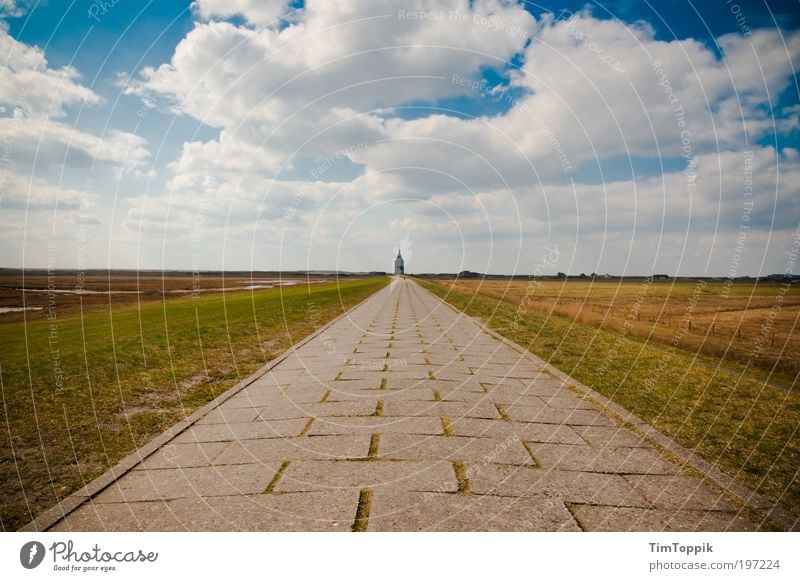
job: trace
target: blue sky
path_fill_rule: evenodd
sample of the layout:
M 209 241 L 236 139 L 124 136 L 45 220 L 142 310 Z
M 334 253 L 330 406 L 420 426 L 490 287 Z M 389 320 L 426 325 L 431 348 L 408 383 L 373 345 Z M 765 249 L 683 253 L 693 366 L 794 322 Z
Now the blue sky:
M 59 267 L 258 269 L 293 268 L 389 269 L 398 240 L 404 238 L 409 272 L 470 270 L 509 273 L 531 273 L 546 248 L 559 247 L 561 271 L 645 274 L 656 271 L 688 275 L 762 274 L 783 271 L 800 220 L 797 59 L 800 55 L 800 12 L 795 1 L 607 2 L 383 2 L 321 0 L 304 4 L 273 0 L 173 2 L 24 2 L 5 2 L 2 13 L 5 89 L 0 89 L 0 120 L 12 146 L 0 168 L 0 239 L 4 266 L 44 267 L 54 246 Z

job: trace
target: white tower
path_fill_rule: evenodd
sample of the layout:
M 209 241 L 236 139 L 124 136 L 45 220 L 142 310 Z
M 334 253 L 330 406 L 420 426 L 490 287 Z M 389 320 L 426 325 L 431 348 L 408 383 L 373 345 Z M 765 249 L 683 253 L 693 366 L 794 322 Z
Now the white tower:
M 404 261 L 401 254 L 400 249 L 398 249 L 398 253 L 396 258 L 394 262 L 394 275 L 404 275 Z

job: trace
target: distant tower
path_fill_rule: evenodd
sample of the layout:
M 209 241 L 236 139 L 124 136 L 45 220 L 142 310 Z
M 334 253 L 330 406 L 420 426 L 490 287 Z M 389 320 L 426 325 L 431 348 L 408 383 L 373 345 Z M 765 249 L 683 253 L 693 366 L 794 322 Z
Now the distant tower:
M 398 253 L 396 258 L 394 262 L 394 275 L 404 275 L 404 261 L 401 254 L 400 249 L 398 249 Z

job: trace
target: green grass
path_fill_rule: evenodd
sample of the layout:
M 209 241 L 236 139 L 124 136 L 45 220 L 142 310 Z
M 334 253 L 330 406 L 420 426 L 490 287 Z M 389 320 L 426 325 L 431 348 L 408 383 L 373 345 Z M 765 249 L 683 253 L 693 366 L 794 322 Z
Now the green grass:
M 126 455 L 264 365 L 269 360 L 388 283 L 387 277 L 347 282 L 214 295 L 89 310 L 81 314 L 66 314 L 53 321 L 0 323 L 0 372 L 4 429 L 2 436 L 0 528 L 13 531 L 115 464 Z M 56 351 L 63 374 L 62 386 L 57 385 L 52 357 Z
M 363 532 L 367 531 L 373 493 L 372 489 L 363 489 L 360 493 L 354 522 L 352 526 L 352 532 Z
M 264 494 L 274 494 L 275 488 L 285 472 L 288 468 L 290 464 L 290 461 L 283 461 L 281 465 L 264 491 Z
M 367 457 L 368 460 L 378 460 L 378 453 L 380 442 L 380 433 L 372 433 L 371 437 Z
M 731 362 L 726 362 L 727 371 L 718 369 L 719 359 L 690 353 L 611 330 L 601 329 L 566 318 L 529 310 L 520 318 L 516 305 L 480 295 L 451 290 L 437 283 L 417 281 L 424 287 L 467 314 L 483 321 L 490 327 L 581 382 L 623 406 L 760 494 L 774 501 L 779 501 L 791 511 L 800 514 L 800 393 L 767 384 L 742 366 L 736 368 L 741 375 L 731 374 Z
M 466 495 L 470 494 L 470 490 L 467 470 L 462 460 L 453 460 L 452 465 L 456 476 L 458 488 L 457 493 Z

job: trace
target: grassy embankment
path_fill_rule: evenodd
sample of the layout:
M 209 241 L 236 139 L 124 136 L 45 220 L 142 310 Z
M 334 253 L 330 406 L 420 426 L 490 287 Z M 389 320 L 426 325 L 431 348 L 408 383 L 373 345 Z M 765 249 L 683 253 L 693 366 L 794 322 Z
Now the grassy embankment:
M 14 531 L 42 511 L 96 477 L 139 446 L 246 377 L 287 348 L 388 283 L 387 277 L 345 282 L 201 296 L 85 310 L 83 314 L 68 313 L 51 321 L 0 323 L 0 364 L 4 429 L 0 439 L 0 489 L 0 528 Z
M 724 361 L 724 368 L 719 367 L 720 359 L 700 354 L 616 330 L 601 328 L 566 317 L 529 309 L 522 313 L 517 304 L 420 280 L 422 285 L 460 310 L 483 321 L 490 327 L 585 384 L 625 407 L 749 487 L 771 500 L 779 501 L 790 510 L 800 513 L 800 433 L 800 392 L 765 383 L 761 373 L 736 362 Z

